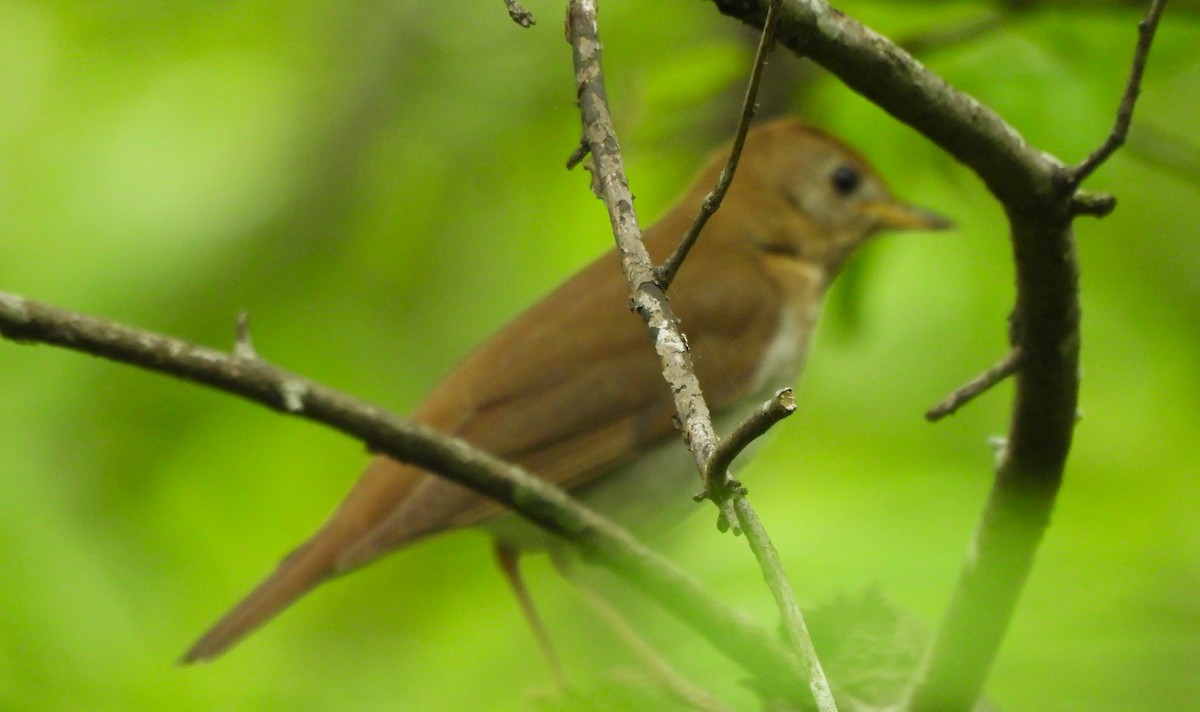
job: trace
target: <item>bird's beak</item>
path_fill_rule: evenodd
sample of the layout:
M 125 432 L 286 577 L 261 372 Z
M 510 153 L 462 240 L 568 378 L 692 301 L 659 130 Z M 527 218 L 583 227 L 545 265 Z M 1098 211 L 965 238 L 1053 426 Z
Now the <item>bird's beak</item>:
M 902 203 L 889 201 L 879 201 L 865 204 L 863 210 L 877 218 L 882 229 L 901 230 L 940 230 L 952 228 L 955 224 L 948 219 L 931 211 L 921 208 Z

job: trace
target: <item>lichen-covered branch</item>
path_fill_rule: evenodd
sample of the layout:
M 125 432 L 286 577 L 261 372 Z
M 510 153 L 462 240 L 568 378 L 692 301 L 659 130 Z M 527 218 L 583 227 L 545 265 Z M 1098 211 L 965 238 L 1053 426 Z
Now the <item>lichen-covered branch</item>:
M 571 0 L 568 6 L 567 35 L 572 48 L 582 129 L 581 149 L 572 154 L 575 161 L 583 155 L 583 146 L 591 157 L 592 189 L 607 209 L 635 309 L 645 321 L 661 361 L 663 376 L 670 386 L 685 439 L 697 465 L 704 487 L 703 494 L 720 509 L 720 521 L 740 531 L 744 523 L 753 524 L 745 532 L 783 617 L 789 638 L 803 658 L 808 685 L 820 712 L 837 712 L 834 700 L 773 545 L 745 499 L 745 492 L 729 475 L 727 469 L 709 467 L 719 445 L 707 405 L 694 370 L 686 340 L 673 313 L 643 242 L 615 130 L 611 119 L 603 76 L 594 0 Z M 769 26 L 760 45 L 759 62 L 769 44 Z M 754 81 L 747 102 L 753 103 Z M 733 168 L 725 167 L 731 180 Z

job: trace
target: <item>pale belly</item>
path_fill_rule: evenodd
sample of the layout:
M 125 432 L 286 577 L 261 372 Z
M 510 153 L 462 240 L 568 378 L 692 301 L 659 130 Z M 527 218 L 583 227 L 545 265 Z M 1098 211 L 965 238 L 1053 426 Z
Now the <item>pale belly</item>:
M 675 436 L 649 451 L 635 462 L 621 468 L 574 492 L 586 505 L 642 538 L 654 538 L 673 528 L 694 513 L 711 509 L 711 504 L 694 502 L 693 496 L 702 490 L 699 472 L 692 455 L 686 448 L 681 437 Z M 781 322 L 780 334 L 765 355 L 762 368 L 755 378 L 753 391 L 735 407 L 714 419 L 714 426 L 719 437 L 726 435 L 780 388 L 794 385 L 802 369 L 815 310 L 803 315 L 785 314 Z M 515 514 L 506 514 L 477 525 L 511 546 L 525 550 L 546 548 L 551 540 L 547 533 Z M 761 438 L 734 462 L 734 470 L 744 465 L 763 442 Z

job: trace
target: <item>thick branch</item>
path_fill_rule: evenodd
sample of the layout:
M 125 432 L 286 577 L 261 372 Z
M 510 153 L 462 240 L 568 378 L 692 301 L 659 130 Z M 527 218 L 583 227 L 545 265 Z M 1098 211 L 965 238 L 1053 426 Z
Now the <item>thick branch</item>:
M 558 489 L 518 467 L 480 451 L 461 440 L 453 438 L 255 358 L 244 358 L 0 292 L 0 335 L 15 342 L 52 344 L 210 386 L 282 412 L 326 425 L 368 444 L 372 449 L 442 476 L 505 504 L 526 519 L 578 545 L 584 556 L 613 570 L 693 628 L 723 653 L 775 690 L 783 692 L 794 690 L 806 676 L 799 662 L 772 637 L 706 593 L 696 581 L 669 562 L 644 547 L 621 528 L 599 516 Z
M 1028 145 L 1018 132 L 991 109 L 953 87 L 886 38 L 832 8 L 822 0 L 783 0 L 776 38 L 779 43 L 823 66 L 860 94 L 921 133 L 976 172 L 1003 204 L 1036 207 L 1056 197 L 1054 177 L 1062 162 Z M 711 0 L 721 12 L 760 28 L 765 20 L 767 0 Z
M 1018 279 L 1017 319 L 1021 366 L 1016 375 L 1015 397 L 1006 446 L 1001 452 L 993 487 L 979 523 L 956 589 L 906 709 L 917 711 L 970 710 L 982 692 L 984 681 L 1002 642 L 1041 541 L 1050 521 L 1073 431 L 1078 393 L 1079 317 L 1077 294 L 1078 271 L 1069 216 L 1063 215 L 1060 224 L 1045 224 L 1040 217 L 1012 216 Z
M 1034 148 L 993 111 L 946 83 L 894 44 L 819 0 L 785 0 L 777 31 L 778 42 L 824 66 L 854 90 L 915 129 L 973 170 L 1004 206 L 1011 228 L 1018 289 L 1013 346 L 1022 354 L 1007 445 L 999 462 L 994 488 L 976 533 L 972 554 L 933 647 L 906 707 L 911 710 L 968 710 L 974 705 L 1006 630 L 1038 546 L 1048 524 L 1071 442 L 1078 392 L 1079 338 L 1078 270 L 1071 220 L 1081 209 L 1074 202 L 1072 171 L 1059 160 Z M 764 0 L 712 0 L 721 11 L 759 27 L 766 17 Z

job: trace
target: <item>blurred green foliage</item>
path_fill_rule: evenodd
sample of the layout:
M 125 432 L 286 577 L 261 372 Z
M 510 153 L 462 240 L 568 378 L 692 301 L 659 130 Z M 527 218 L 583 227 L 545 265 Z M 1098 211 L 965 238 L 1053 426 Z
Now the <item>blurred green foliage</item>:
M 500 0 L 476 2 L 0 1 L 0 288 L 223 348 L 232 344 L 234 314 L 248 308 L 260 353 L 298 372 L 405 412 L 461 354 L 507 318 L 611 244 L 604 218 L 581 173 L 562 170 L 579 131 L 559 2 L 527 2 L 540 24 L 523 31 L 507 20 Z M 434 539 L 318 591 L 215 665 L 186 669 L 171 664 L 187 644 L 324 518 L 365 461 L 360 444 L 198 387 L 54 349 L 0 345 L 0 709 L 516 710 L 543 707 L 549 677 L 478 533 Z M 1111 218 L 1078 222 L 1084 309 L 1082 417 L 1056 516 L 988 688 L 1001 710 L 1173 710 L 1200 706 L 1200 484 L 1196 452 L 1200 395 L 1200 135 L 1200 16 L 1184 2 L 1164 19 L 1130 144 L 1089 182 L 1121 200 Z M 800 390 L 801 409 L 743 475 L 807 605 L 875 586 L 932 630 L 953 585 L 990 480 L 989 438 L 1007 427 L 1007 386 L 936 427 L 922 421 L 921 411 L 1003 354 L 1013 278 L 1002 214 L 977 180 L 931 145 L 821 73 L 780 52 L 767 106 L 787 106 L 858 145 L 907 198 L 953 216 L 958 232 L 881 240 L 856 262 L 837 290 Z M 753 38 L 705 4 L 677 1 L 604 6 L 601 28 L 616 118 L 644 220 L 660 213 L 731 126 Z M 1107 134 L 1131 56 L 1136 11 L 1076 9 L 1015 14 L 989 33 L 923 55 L 932 69 L 1001 112 L 1036 146 L 1075 162 Z M 542 560 L 530 560 L 530 580 L 571 672 L 589 690 L 633 662 Z M 742 541 L 716 535 L 707 511 L 662 544 L 726 600 L 773 626 L 772 606 Z M 631 593 L 617 589 L 649 636 L 691 677 L 749 709 L 739 670 Z M 856 2 L 842 8 L 896 39 L 944 30 L 987 10 L 983 3 Z

